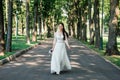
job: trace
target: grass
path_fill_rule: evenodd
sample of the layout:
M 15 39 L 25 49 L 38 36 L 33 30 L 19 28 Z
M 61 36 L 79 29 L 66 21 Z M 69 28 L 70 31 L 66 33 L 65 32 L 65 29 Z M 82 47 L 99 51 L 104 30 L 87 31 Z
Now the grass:
M 88 45 L 90 44 L 87 42 L 82 42 L 91 49 L 95 50 L 97 52 L 102 56 L 110 61 L 119 67 L 120 67 L 120 56 L 119 55 L 105 56 L 104 56 L 106 48 L 107 38 L 108 37 L 104 37 L 103 40 L 103 50 L 100 50 L 94 47 L 96 46 L 92 45 Z M 118 44 L 117 42 L 118 46 L 118 50 L 120 51 L 120 37 L 118 37 L 117 40 Z
M 0 56 L 0 60 L 5 58 L 15 53 L 16 52 L 5 52 L 5 55 L 4 56 Z
M 5 58 L 13 54 L 17 51 L 28 48 L 29 47 L 38 43 L 39 43 L 40 38 L 38 38 L 38 42 L 32 42 L 29 44 L 26 43 L 26 39 L 25 36 L 18 36 L 17 39 L 14 35 L 12 38 L 12 52 L 5 52 L 5 55 L 4 56 L 0 56 L 0 60 Z
M 119 67 L 120 67 L 120 56 L 112 55 L 114 56 L 105 56 L 106 60 L 107 59 Z
M 20 36 L 16 39 L 17 38 L 13 37 L 12 42 L 12 50 L 14 51 L 22 49 L 29 47 L 29 46 L 30 45 L 26 44 L 25 37 L 24 36 Z

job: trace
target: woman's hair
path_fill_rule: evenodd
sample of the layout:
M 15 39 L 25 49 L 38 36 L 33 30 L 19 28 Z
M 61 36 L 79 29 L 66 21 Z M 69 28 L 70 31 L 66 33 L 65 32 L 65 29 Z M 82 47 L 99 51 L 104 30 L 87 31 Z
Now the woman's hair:
M 58 23 L 61 24 L 63 27 L 63 32 L 62 30 L 63 34 L 63 40 L 65 40 L 67 38 L 65 37 L 66 35 L 68 39 L 69 36 L 64 27 L 64 24 L 61 22 L 62 23 Z

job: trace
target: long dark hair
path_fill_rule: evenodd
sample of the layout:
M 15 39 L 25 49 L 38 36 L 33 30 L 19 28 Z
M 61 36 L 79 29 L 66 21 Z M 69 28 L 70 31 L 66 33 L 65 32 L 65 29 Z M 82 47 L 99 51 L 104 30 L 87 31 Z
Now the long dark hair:
M 65 37 L 66 35 L 68 39 L 69 36 L 64 27 L 64 24 L 61 22 L 62 23 L 58 23 L 61 24 L 63 27 L 63 32 L 62 30 L 63 34 L 63 40 L 65 40 L 67 38 Z

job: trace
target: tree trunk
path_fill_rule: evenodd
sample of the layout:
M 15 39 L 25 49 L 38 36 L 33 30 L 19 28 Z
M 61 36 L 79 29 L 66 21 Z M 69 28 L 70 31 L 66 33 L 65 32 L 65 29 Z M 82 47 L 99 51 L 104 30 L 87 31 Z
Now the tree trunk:
M 12 46 L 12 9 L 13 11 L 12 3 L 13 5 L 12 0 L 8 0 L 8 23 L 7 32 L 7 36 L 6 49 L 7 52 L 11 52 Z
M 86 42 L 87 42 L 87 24 L 85 23 L 83 23 L 83 35 L 82 40 Z
M 95 47 L 98 48 L 100 47 L 100 30 L 99 17 L 99 0 L 95 0 L 94 3 L 94 16 L 95 30 Z
M 23 23 L 23 18 L 21 14 L 21 30 L 22 36 L 24 34 L 24 30 Z
M 53 26 L 52 30 L 53 28 L 53 32 L 55 32 L 55 22 L 54 15 L 52 17 L 53 23 L 52 27 Z
M 47 32 L 47 18 L 45 18 L 44 25 L 45 35 Z
M 0 56 L 3 56 L 4 54 L 5 47 L 4 34 L 4 20 L 3 16 L 4 18 L 3 13 L 3 0 L 1 0 L 0 3 L 0 12 L 1 10 L 0 15 Z
M 39 5 L 40 10 L 39 21 L 39 35 L 41 38 L 42 40 L 42 33 L 43 29 L 42 31 L 43 27 L 43 16 L 42 11 L 43 9 L 42 0 L 40 0 L 40 7 Z
M 6 6 L 5 9 L 6 7 L 5 13 L 6 11 L 5 16 L 6 16 L 5 19 L 5 28 L 4 26 L 5 30 L 5 35 L 7 33 L 7 29 L 8 21 L 8 0 L 5 0 L 5 4 L 6 2 L 5 6 Z
M 90 21 L 90 45 L 94 45 L 94 39 L 95 35 L 94 22 L 92 18 Z
M 49 25 L 47 27 L 47 38 L 50 38 L 51 36 L 51 29 Z
M 103 24 L 104 24 L 103 20 L 103 16 L 104 12 L 103 13 L 104 9 L 103 11 L 104 5 L 104 0 L 102 0 L 102 15 L 101 22 L 100 35 L 100 48 L 98 49 L 103 50 Z
M 70 37 L 71 35 L 71 29 L 70 20 L 68 23 L 68 31 Z
M 27 0 L 26 1 L 26 39 L 28 44 L 30 44 L 30 29 L 29 26 L 30 28 L 29 23 L 29 2 L 31 1 Z
M 110 0 L 110 14 L 109 27 L 109 31 L 108 42 L 106 46 L 106 55 L 119 55 L 119 53 L 117 45 L 117 37 L 116 33 L 118 25 L 118 21 L 119 9 L 119 0 Z
M 82 13 L 83 19 L 82 17 L 83 27 L 82 25 L 83 29 L 82 34 L 82 39 L 83 41 L 87 41 L 87 23 L 86 25 L 87 21 L 87 7 L 88 5 L 87 0 L 85 0 L 85 3 L 83 5 L 83 15 Z
M 81 35 L 81 31 L 80 33 L 81 29 L 81 24 L 82 26 L 81 21 L 82 21 L 81 18 L 81 8 L 79 6 L 78 11 L 78 18 L 77 31 L 77 39 L 79 39 L 80 41 Z
M 91 9 L 92 3 L 91 5 L 91 0 L 88 0 L 88 13 L 89 25 L 90 37 L 91 39 L 91 32 L 90 28 L 91 22 Z
M 70 12 L 68 12 L 68 31 L 70 37 L 71 35 L 71 27 L 70 16 Z
M 41 39 L 44 37 L 42 36 L 44 31 L 43 24 L 43 18 L 41 16 Z
M 72 34 L 73 32 L 72 36 L 75 38 L 76 37 L 75 32 L 75 28 L 74 19 L 72 22 Z
M 47 37 L 45 36 L 47 32 L 47 23 L 46 25 L 47 21 L 47 18 L 44 18 L 43 23 L 43 29 L 44 37 Z
M 89 33 L 90 37 L 89 35 L 90 39 L 90 43 L 89 41 L 90 45 L 92 45 L 94 44 L 94 32 L 93 23 L 93 19 L 91 17 L 91 12 L 92 4 L 91 0 L 88 0 L 88 13 L 89 25 L 89 31 L 90 35 Z
M 38 23 L 39 33 L 39 37 L 41 34 L 41 19 L 39 14 L 38 19 Z
M 34 30 L 33 34 L 32 41 L 35 41 L 36 43 L 37 39 L 37 20 L 38 8 L 38 0 L 34 0 L 34 25 L 33 30 Z
M 16 10 L 15 20 L 16 24 L 16 30 L 15 35 L 17 40 L 18 32 L 18 14 Z
M 77 26 L 77 38 L 79 41 L 80 37 L 80 33 L 79 35 L 80 31 L 80 21 L 78 21 Z
M 80 33 L 81 21 L 81 7 L 79 5 L 80 1 L 78 0 L 75 2 L 76 11 L 77 19 L 78 20 L 77 23 L 77 39 L 80 40 Z

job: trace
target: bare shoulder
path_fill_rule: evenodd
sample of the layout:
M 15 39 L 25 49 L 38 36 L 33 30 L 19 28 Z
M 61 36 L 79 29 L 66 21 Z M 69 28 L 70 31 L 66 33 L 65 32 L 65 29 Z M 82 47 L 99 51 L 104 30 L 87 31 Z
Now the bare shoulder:
M 54 36 L 56 36 L 57 32 L 54 32 Z
M 55 35 L 57 32 L 54 32 Z

